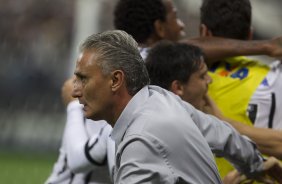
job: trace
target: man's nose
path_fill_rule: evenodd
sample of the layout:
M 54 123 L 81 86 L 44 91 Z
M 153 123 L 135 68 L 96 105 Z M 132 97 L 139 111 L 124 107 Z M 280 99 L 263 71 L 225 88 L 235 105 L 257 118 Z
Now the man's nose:
M 206 78 L 207 84 L 211 84 L 212 83 L 212 79 L 210 75 L 207 74 L 207 80 Z
M 177 20 L 177 24 L 178 24 L 181 30 L 184 30 L 185 26 L 184 22 L 182 20 L 178 18 Z
M 74 80 L 72 93 L 72 97 L 74 98 L 78 98 L 82 96 L 81 87 L 81 86 L 77 80 Z

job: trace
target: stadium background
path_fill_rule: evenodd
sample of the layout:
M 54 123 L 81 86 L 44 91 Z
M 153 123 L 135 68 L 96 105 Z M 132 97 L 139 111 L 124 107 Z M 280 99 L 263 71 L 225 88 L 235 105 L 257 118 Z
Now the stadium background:
M 78 43 L 88 35 L 109 29 L 113 29 L 112 22 L 112 11 L 116 0 L 0 0 L 0 57 L 1 61 L 0 74 L 0 102 L 0 183 L 17 184 L 15 183 L 30 184 L 43 183 L 51 171 L 52 165 L 56 159 L 65 122 L 65 109 L 61 101 L 60 95 L 61 85 L 73 73 Z M 278 0 L 251 0 L 253 7 L 253 22 L 256 39 L 270 38 L 282 35 L 282 13 L 280 9 L 282 1 Z M 199 14 L 200 0 L 174 0 L 179 12 L 179 16 L 184 22 L 187 28 L 186 32 L 188 37 L 198 36 Z

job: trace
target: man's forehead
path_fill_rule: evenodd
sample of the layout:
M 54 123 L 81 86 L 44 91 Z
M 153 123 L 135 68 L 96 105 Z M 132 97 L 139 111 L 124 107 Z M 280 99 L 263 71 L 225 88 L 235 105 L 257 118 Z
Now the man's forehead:
M 77 65 L 80 65 L 91 66 L 97 61 L 99 57 L 99 53 L 93 49 L 89 50 L 85 50 L 79 53 L 77 61 Z
M 203 57 L 200 57 L 198 61 L 199 62 L 198 65 L 198 70 L 197 71 L 199 72 L 205 70 L 207 70 L 207 66 L 205 62 Z
M 84 73 L 82 72 L 88 69 L 87 68 L 92 65 L 92 63 L 90 55 L 87 54 L 83 52 L 81 52 L 81 54 L 80 52 L 76 62 L 75 72 L 73 73 L 78 74 Z
M 74 71 L 74 75 L 79 75 L 81 72 L 81 62 L 80 64 L 79 60 L 76 61 L 76 66 Z
M 83 55 L 83 52 L 80 52 L 78 56 L 77 61 L 78 62 L 82 59 Z

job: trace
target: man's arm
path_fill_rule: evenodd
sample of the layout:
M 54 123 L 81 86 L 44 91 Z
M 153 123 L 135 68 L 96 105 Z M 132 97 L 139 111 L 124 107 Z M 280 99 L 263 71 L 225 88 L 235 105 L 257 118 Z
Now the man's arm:
M 107 138 L 110 132 L 107 128 L 106 124 L 102 124 L 102 122 L 86 121 L 83 116 L 82 108 L 78 101 L 74 101 L 69 104 L 67 111 L 68 115 L 67 116 L 67 120 L 65 133 L 66 151 L 69 167 L 75 172 L 82 172 L 87 171 L 91 169 L 96 166 L 105 165 L 106 156 Z M 92 135 L 88 135 L 86 128 L 86 124 L 88 124 L 98 131 L 98 132 Z
M 212 65 L 216 61 L 223 58 L 236 56 L 247 55 L 267 55 L 278 59 L 282 59 L 282 37 L 278 37 L 270 40 L 257 40 L 249 41 L 230 39 L 215 37 L 199 37 L 197 38 L 188 39 L 180 41 L 182 42 L 195 45 L 201 48 L 204 52 L 206 56 L 206 61 L 208 65 Z
M 264 154 L 271 156 L 273 156 L 279 159 L 282 159 L 282 131 L 275 130 L 264 128 L 259 128 L 245 125 L 245 124 L 237 122 L 231 119 L 227 118 L 224 119 L 229 123 L 237 130 L 243 135 L 245 135 L 252 139 L 257 145 L 259 150 Z
M 183 101 L 184 106 L 191 115 L 192 118 L 206 139 L 212 151 L 218 156 L 223 157 L 230 161 L 235 167 L 240 172 L 252 178 L 257 177 L 263 172 L 265 167 L 263 159 L 260 153 L 256 148 L 255 144 L 250 140 L 246 137 L 241 136 L 232 126 L 220 120 L 213 116 L 205 114 L 202 112 L 197 110 L 189 104 Z
M 53 167 L 52 171 L 50 175 L 47 179 L 44 184 L 55 184 L 64 183 L 69 183 L 72 177 L 72 173 L 68 166 L 66 162 L 66 158 L 65 147 L 64 139 L 62 139 L 62 143 L 60 148 L 59 150 L 59 154 L 58 158 Z
M 252 139 L 257 145 L 259 150 L 264 154 L 271 156 L 273 156 L 279 159 L 282 159 L 282 131 L 264 128 L 258 128 L 253 126 L 249 126 L 231 119 L 223 116 L 222 114 L 212 99 L 211 100 L 209 96 L 206 96 L 205 101 L 206 99 L 206 104 L 204 112 L 215 116 L 222 120 L 223 120 L 232 125 L 240 134 L 245 135 Z

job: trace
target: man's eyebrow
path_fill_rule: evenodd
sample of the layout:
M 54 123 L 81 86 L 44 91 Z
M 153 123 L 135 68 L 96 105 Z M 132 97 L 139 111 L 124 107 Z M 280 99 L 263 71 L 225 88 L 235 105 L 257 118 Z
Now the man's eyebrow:
M 74 75 L 80 78 L 84 77 L 84 75 L 82 75 L 82 74 L 78 72 L 74 72 Z
M 200 75 L 204 75 L 208 73 L 208 69 L 205 70 L 200 73 Z

